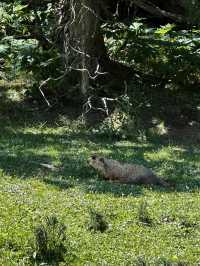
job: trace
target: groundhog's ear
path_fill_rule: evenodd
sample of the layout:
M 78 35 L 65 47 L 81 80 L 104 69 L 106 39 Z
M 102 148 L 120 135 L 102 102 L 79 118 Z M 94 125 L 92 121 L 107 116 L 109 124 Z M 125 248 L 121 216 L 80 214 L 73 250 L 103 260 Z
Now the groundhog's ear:
M 97 155 L 96 157 L 96 155 L 93 155 L 91 156 L 92 160 L 96 160 Z
M 102 162 L 105 169 L 107 168 L 107 164 L 105 159 L 101 157 L 102 158 L 98 158 L 100 159 L 98 160 Z
M 105 162 L 104 158 L 100 157 L 102 158 L 99 158 L 99 161 L 103 162 L 101 163 L 105 163 Z

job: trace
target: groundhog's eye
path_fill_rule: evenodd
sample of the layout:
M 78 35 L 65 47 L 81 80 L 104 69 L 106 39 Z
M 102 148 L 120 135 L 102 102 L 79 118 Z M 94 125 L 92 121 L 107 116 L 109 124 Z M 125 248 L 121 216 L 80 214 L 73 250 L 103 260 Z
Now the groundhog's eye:
M 91 158 L 93 159 L 91 160 L 95 160 L 96 158 L 96 156 L 94 154 Z

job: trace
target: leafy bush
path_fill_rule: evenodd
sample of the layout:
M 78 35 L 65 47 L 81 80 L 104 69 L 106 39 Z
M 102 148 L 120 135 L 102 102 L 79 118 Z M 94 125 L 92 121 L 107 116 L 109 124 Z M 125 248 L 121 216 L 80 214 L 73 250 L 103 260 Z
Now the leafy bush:
M 194 27 L 188 30 L 178 30 L 174 24 L 167 24 L 158 28 L 152 28 L 145 24 L 143 20 L 139 19 L 135 19 L 132 24 L 126 25 L 122 23 L 103 24 L 103 28 L 106 38 L 106 44 L 109 50 L 111 57 L 126 63 L 138 70 L 140 74 L 152 74 L 149 78 L 149 82 L 161 84 L 161 82 L 177 85 L 188 85 L 195 80 L 199 82 L 198 74 L 200 69 L 198 67 L 200 59 L 199 53 L 200 37 L 199 39 L 200 31 Z
M 145 135 L 143 131 L 142 133 L 143 125 L 139 115 L 142 107 L 142 104 L 134 98 L 129 97 L 127 94 L 121 96 L 117 99 L 114 111 L 99 125 L 96 131 L 102 134 L 112 137 L 116 137 L 120 139 L 124 139 L 136 137 L 144 135 L 143 136 L 143 140 L 145 137 Z

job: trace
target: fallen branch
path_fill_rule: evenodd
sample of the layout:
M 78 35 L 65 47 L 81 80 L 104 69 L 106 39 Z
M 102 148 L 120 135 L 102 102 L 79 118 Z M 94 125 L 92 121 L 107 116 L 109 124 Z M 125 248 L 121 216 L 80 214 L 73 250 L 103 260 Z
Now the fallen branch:
M 57 171 L 55 172 L 59 171 L 59 168 L 54 166 L 54 165 L 42 163 L 39 164 L 39 165 L 52 171 Z
M 153 15 L 156 15 L 158 17 L 166 17 L 174 21 L 181 23 L 190 23 L 187 20 L 187 19 L 180 15 L 172 13 L 168 11 L 166 11 L 160 8 L 152 3 L 148 1 L 142 0 L 132 0 L 132 3 L 139 7 L 140 8 L 148 12 Z

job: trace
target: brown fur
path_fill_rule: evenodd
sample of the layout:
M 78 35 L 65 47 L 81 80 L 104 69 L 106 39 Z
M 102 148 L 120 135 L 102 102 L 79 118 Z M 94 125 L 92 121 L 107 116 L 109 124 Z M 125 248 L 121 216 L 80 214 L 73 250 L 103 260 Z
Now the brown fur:
M 93 167 L 93 168 L 97 170 L 104 176 L 105 180 L 108 180 L 121 183 L 146 184 L 145 185 L 151 184 L 154 185 L 159 185 L 167 187 L 170 186 L 165 181 L 157 177 L 152 171 L 152 170 L 147 168 L 142 165 L 132 164 L 122 163 L 118 161 L 110 159 L 108 159 L 94 155 L 92 155 L 88 161 L 89 165 Z

